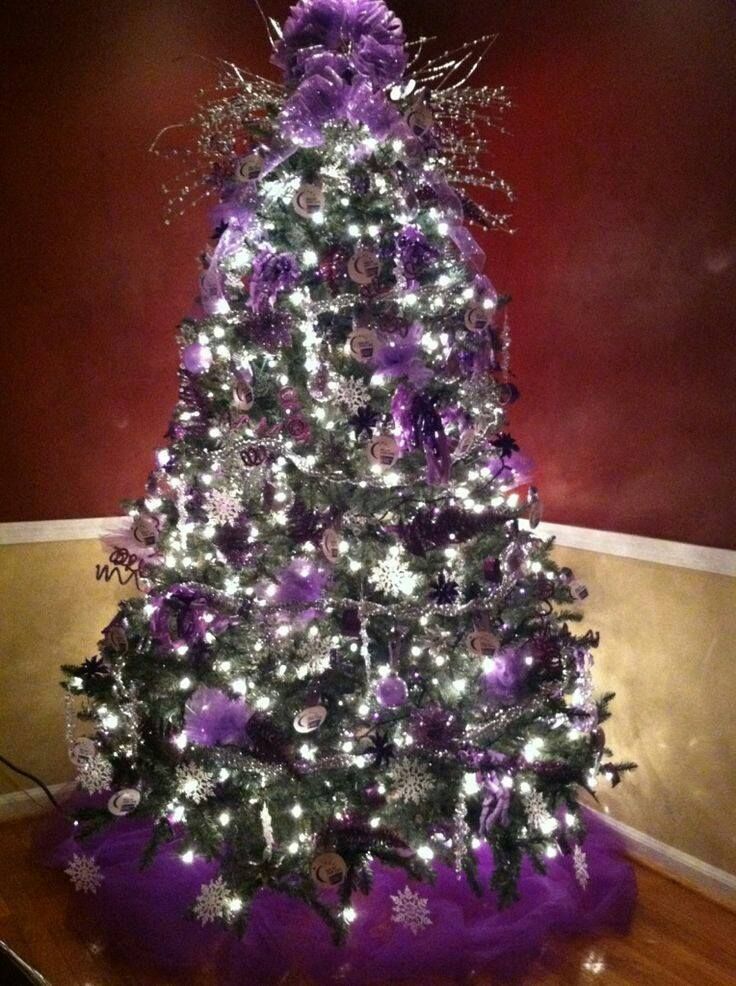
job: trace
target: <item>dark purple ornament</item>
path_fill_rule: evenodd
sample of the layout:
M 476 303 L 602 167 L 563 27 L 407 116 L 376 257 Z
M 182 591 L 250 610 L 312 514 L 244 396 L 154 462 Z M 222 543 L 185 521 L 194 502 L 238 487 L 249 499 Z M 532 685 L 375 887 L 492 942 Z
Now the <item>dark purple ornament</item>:
M 212 354 L 210 349 L 206 345 L 196 342 L 185 347 L 182 353 L 182 362 L 186 370 L 190 373 L 196 376 L 201 374 L 209 370 L 212 364 Z
M 408 695 L 408 691 L 405 681 L 396 675 L 391 674 L 379 681 L 376 687 L 376 698 L 381 705 L 387 708 L 395 708 L 401 706 L 406 702 Z

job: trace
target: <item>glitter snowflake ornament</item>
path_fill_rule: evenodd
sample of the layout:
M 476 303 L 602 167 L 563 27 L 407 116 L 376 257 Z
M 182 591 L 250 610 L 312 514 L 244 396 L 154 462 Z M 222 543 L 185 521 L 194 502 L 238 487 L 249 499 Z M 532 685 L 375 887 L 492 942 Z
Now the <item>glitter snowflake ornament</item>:
M 227 917 L 230 911 L 231 894 L 221 876 L 218 877 L 207 883 L 202 885 L 193 908 L 194 915 L 203 926 L 219 919 Z
M 353 414 L 370 402 L 370 391 L 363 381 L 358 378 L 348 377 L 339 377 L 332 385 L 332 393 L 335 399 Z
M 412 892 L 408 885 L 403 890 L 391 896 L 392 904 L 391 920 L 396 923 L 406 928 L 416 935 L 427 928 L 433 923 L 430 914 L 428 906 L 428 899 Z
M 214 782 L 212 776 L 204 769 L 193 763 L 189 762 L 178 766 L 176 770 L 176 775 L 178 786 L 182 794 L 196 804 L 203 802 L 214 793 Z
M 531 828 L 539 830 L 544 830 L 549 824 L 552 818 L 547 808 L 546 801 L 539 791 L 532 791 L 524 797 L 524 804 L 528 822 Z
M 423 800 L 432 788 L 432 778 L 428 769 L 417 758 L 407 758 L 397 761 L 393 769 L 391 775 L 394 791 L 398 797 L 417 804 Z
M 112 786 L 113 772 L 110 762 L 100 754 L 94 754 L 91 758 L 80 766 L 77 777 L 77 781 L 82 788 L 91 795 L 108 789 Z
M 587 862 L 587 857 L 584 851 L 579 845 L 575 845 L 573 852 L 573 867 L 576 880 L 582 889 L 585 890 L 589 882 L 589 872 Z
M 416 576 L 401 559 L 399 550 L 391 549 L 386 557 L 373 568 L 369 576 L 370 580 L 378 590 L 393 596 L 410 595 L 416 587 Z
M 74 853 L 69 865 L 64 872 L 69 876 L 76 891 L 95 894 L 105 878 L 100 868 L 93 856 Z
M 238 517 L 241 512 L 242 508 L 238 500 L 226 492 L 218 490 L 211 490 L 207 498 L 207 511 L 210 519 L 213 523 L 221 525 L 232 524 Z

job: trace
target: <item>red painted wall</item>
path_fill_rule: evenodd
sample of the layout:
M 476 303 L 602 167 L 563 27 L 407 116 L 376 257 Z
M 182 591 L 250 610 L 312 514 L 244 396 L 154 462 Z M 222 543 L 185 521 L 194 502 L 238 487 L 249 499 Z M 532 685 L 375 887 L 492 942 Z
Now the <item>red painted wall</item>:
M 397 0 L 395 7 L 412 33 L 439 33 L 447 47 L 486 30 L 500 34 L 482 72 L 483 81 L 508 84 L 516 104 L 507 135 L 498 139 L 497 168 L 516 188 L 515 236 L 487 240 L 490 273 L 499 289 L 512 294 L 513 364 L 524 398 L 514 408 L 513 430 L 536 461 L 548 520 L 726 547 L 736 547 L 734 428 L 736 420 L 736 7 L 732 0 L 510 0 L 457 7 L 442 0 Z M 0 521 L 111 515 L 122 497 L 139 494 L 175 398 L 175 325 L 188 309 L 196 282 L 196 257 L 209 231 L 202 211 L 165 228 L 159 185 L 171 172 L 146 149 L 159 128 L 188 116 L 196 90 L 215 76 L 202 57 L 220 56 L 266 69 L 268 50 L 256 11 L 246 0 L 129 0 L 121 5 L 88 0 L 4 0 L 2 78 L 5 150 L 0 191 L 5 221 L 2 402 L 5 479 L 0 506 Z M 264 0 L 268 12 L 283 18 L 287 2 Z

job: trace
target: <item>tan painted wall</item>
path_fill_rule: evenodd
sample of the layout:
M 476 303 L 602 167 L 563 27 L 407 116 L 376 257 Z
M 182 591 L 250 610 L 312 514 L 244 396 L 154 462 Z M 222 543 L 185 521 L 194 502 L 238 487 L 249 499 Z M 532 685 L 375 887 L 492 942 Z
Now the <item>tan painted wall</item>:
M 615 714 L 606 731 L 618 756 L 637 760 L 641 768 L 613 792 L 601 792 L 601 798 L 613 816 L 650 835 L 725 870 L 736 873 L 736 832 L 732 824 L 736 801 L 734 705 L 736 693 L 736 579 L 584 551 L 557 548 L 557 560 L 574 568 L 590 589 L 585 623 L 602 631 L 602 643 L 596 660 L 598 688 L 616 690 Z M 105 560 L 96 540 L 0 547 L 0 751 L 53 784 L 71 777 L 63 736 L 63 710 L 57 665 L 92 655 L 101 627 L 113 616 L 117 600 L 126 592 L 115 582 L 99 583 L 94 580 L 94 565 Z M 0 772 L 0 792 L 15 787 Z

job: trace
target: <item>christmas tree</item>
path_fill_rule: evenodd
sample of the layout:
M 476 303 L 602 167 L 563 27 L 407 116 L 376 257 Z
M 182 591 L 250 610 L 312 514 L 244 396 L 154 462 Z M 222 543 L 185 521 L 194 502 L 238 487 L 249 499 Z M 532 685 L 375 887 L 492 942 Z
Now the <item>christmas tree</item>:
M 493 849 L 493 888 L 503 903 L 513 900 L 524 857 L 542 869 L 558 854 L 569 855 L 582 882 L 586 874 L 579 792 L 594 790 L 601 772 L 615 783 L 628 764 L 611 763 L 601 727 L 610 696 L 594 700 L 590 673 L 596 634 L 572 632 L 585 587 L 551 558 L 551 542 L 534 535 L 541 508 L 523 456 L 507 429 L 506 410 L 519 394 L 509 376 L 507 306 L 483 272 L 485 256 L 468 228 L 503 227 L 506 218 L 473 199 L 508 191 L 486 164 L 487 141 L 508 101 L 504 90 L 468 84 L 485 41 L 431 59 L 405 40 L 401 24 L 380 0 L 302 0 L 272 39 L 283 85 L 225 65 L 216 99 L 196 117 L 202 189 L 218 195 L 212 244 L 203 259 L 198 313 L 181 324 L 180 397 L 144 497 L 128 505 L 128 533 L 113 539 L 120 557 L 144 562 L 142 595 L 122 602 L 94 657 L 65 668 L 71 755 L 90 801 L 76 813 L 80 847 L 68 870 L 79 888 L 94 891 L 103 877 L 82 838 L 128 814 L 148 820 L 152 837 L 143 861 L 175 843 L 182 866 L 204 857 L 218 867 L 190 905 L 198 920 L 243 927 L 257 891 L 268 887 L 307 902 L 343 939 L 371 885 L 375 862 L 430 882 L 437 863 L 454 868 L 480 893 L 476 856 L 482 842 Z M 409 885 L 394 897 L 395 920 L 418 932 L 431 920 Z

